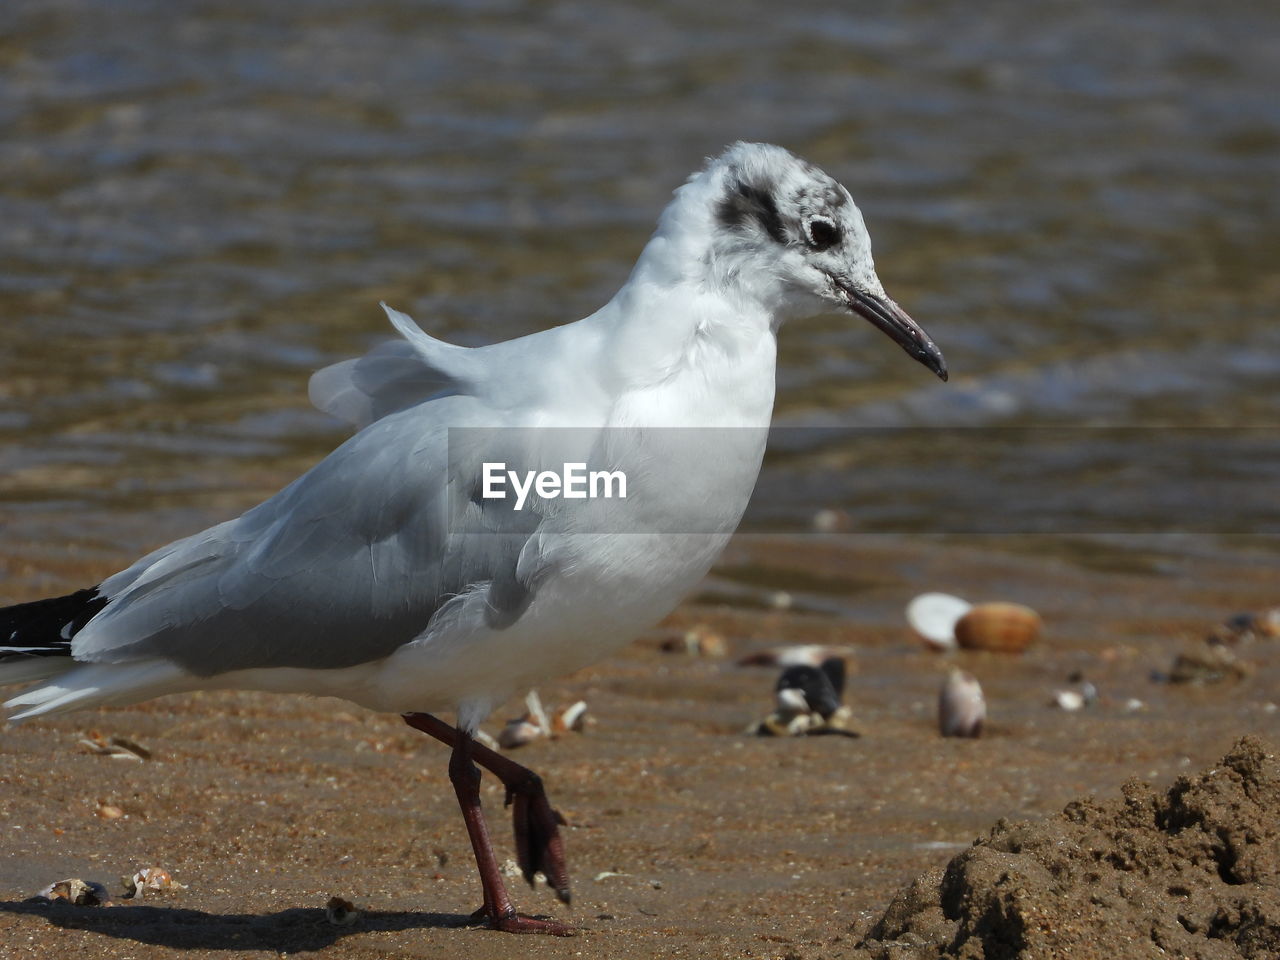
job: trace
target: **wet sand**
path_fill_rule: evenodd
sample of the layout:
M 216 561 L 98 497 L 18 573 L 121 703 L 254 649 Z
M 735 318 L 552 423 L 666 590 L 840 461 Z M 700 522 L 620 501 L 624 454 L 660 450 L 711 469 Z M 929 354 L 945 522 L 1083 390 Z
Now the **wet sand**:
M 862 957 L 858 945 L 903 885 L 952 859 L 1001 818 L 1046 818 L 1080 796 L 1114 797 L 1132 776 L 1163 786 L 1213 764 L 1245 733 L 1280 742 L 1280 642 L 1254 643 L 1238 651 L 1256 669 L 1244 680 L 1197 687 L 1156 683 L 1150 677 L 1227 615 L 1277 603 L 1273 556 L 1244 548 L 1232 559 L 1155 538 L 1149 549 L 1021 538 L 956 541 L 839 536 L 739 537 L 702 593 L 617 657 L 539 690 L 548 707 L 585 699 L 594 722 L 585 732 L 533 743 L 513 755 L 540 772 L 565 818 L 575 905 L 568 911 L 546 890 L 511 883 L 518 907 L 581 925 L 574 939 L 515 938 L 463 926 L 480 890 L 446 775 L 446 751 L 397 721 L 331 700 L 229 693 L 195 695 L 24 724 L 0 734 L 0 957 L 254 957 L 320 950 L 330 957 Z M 863 736 L 766 739 L 741 732 L 769 710 L 774 674 L 767 669 L 735 666 L 734 658 L 776 643 L 845 643 L 857 648 L 847 696 Z M 1046 636 L 1022 657 L 969 653 L 944 658 L 910 640 L 900 614 L 905 601 L 925 588 L 1029 603 L 1045 615 Z M 38 907 L 22 902 L 50 882 L 74 876 L 102 882 L 118 897 L 121 876 L 156 863 L 187 887 L 107 907 Z M 990 726 L 981 740 L 944 740 L 935 732 L 935 698 L 946 664 L 953 661 L 979 676 L 990 702 Z M 31 598 L 53 578 L 72 589 L 126 557 L 28 565 L 20 545 L 3 564 L 8 602 Z M 698 626 L 724 636 L 731 656 L 719 660 L 663 651 L 663 642 Z M 77 744 L 90 731 L 131 738 L 155 752 L 149 763 L 110 759 Z M 1077 670 L 1099 688 L 1101 700 L 1076 714 L 1051 708 L 1050 697 Z M 503 858 L 512 852 L 499 790 L 489 782 L 484 796 Z M 351 927 L 328 924 L 322 908 L 336 894 L 367 912 Z M 513 703 L 488 724 L 490 733 L 521 708 Z M 790 609 L 770 608 L 776 590 L 790 593 Z M 125 816 L 102 820 L 99 804 L 118 806 Z M 1153 956 L 1149 942 L 1122 956 Z

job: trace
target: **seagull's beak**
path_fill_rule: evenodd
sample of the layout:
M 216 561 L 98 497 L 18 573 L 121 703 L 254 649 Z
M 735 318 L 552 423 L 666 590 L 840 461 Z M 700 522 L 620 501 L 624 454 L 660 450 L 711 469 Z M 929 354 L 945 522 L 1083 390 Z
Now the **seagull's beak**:
M 919 324 L 890 299 L 867 292 L 848 283 L 837 280 L 835 285 L 847 299 L 848 306 L 895 341 L 911 356 L 931 370 L 944 382 L 949 378 L 945 359 L 942 353 Z

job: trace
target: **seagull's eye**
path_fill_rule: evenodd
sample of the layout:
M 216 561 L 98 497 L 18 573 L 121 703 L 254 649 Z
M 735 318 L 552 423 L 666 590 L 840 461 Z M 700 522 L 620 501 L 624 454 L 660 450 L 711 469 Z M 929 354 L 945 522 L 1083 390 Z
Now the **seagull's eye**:
M 839 243 L 841 238 L 840 228 L 833 222 L 825 218 L 815 217 L 805 223 L 806 240 L 810 248 L 819 252 L 824 251 Z

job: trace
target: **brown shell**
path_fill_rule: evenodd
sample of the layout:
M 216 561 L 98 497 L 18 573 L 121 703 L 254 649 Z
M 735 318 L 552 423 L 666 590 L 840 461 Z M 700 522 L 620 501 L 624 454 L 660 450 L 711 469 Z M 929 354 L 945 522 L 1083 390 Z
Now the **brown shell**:
M 964 649 L 1014 653 L 1020 653 L 1036 640 L 1042 630 L 1042 621 L 1038 613 L 1030 608 L 1019 604 L 1003 602 L 990 602 L 976 605 L 956 623 L 955 634 L 958 645 Z

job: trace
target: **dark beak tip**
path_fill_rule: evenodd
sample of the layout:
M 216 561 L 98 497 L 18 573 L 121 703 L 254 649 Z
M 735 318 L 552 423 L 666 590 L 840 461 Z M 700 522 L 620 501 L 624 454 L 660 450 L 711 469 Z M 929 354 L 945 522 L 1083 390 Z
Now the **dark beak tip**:
M 929 369 L 944 382 L 948 381 L 949 375 L 945 359 L 939 349 L 920 326 L 894 302 L 885 297 L 873 294 L 846 283 L 837 283 L 838 287 L 847 295 L 850 308 L 890 337 L 911 356 Z
M 946 360 L 942 353 L 930 339 L 924 346 L 917 359 L 937 376 L 941 381 L 946 382 L 950 379 Z
M 949 372 L 945 357 L 942 354 L 936 347 L 932 348 L 927 364 L 938 377 L 941 381 L 946 382 L 949 380 Z

